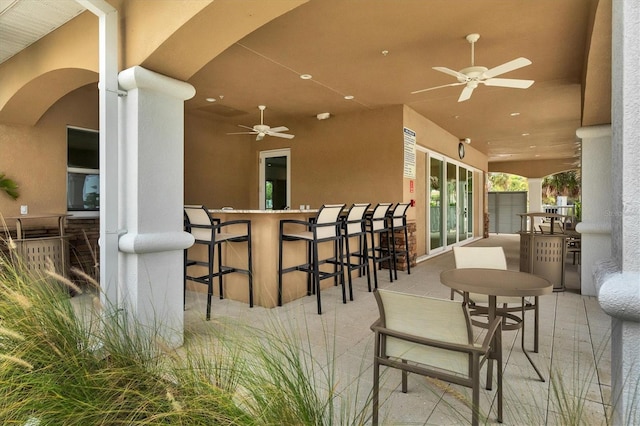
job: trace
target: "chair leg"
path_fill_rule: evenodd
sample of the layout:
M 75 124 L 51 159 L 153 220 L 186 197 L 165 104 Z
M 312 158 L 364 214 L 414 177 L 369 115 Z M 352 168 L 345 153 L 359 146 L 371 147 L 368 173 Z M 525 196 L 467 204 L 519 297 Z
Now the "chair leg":
M 379 364 L 377 360 L 378 349 L 376 349 L 374 357 L 373 374 L 374 374 L 373 381 L 372 410 L 373 408 L 372 421 L 372 426 L 378 426 L 379 396 Z M 376 347 L 379 345 L 376 342 Z
M 405 254 L 407 262 L 407 272 L 409 276 L 411 273 L 411 260 L 409 252 L 409 249 L 408 232 L 406 225 L 404 228 L 405 246 Z
M 211 301 L 213 293 L 213 269 L 214 253 L 214 249 L 213 245 L 209 245 L 208 250 L 208 279 L 207 281 L 208 287 L 206 315 L 206 321 L 210 320 L 211 314 Z
M 386 234 L 387 242 L 387 248 L 389 252 L 388 254 L 391 258 L 388 260 L 389 272 L 389 276 L 390 282 L 393 282 L 393 275 L 395 268 L 395 249 L 391 247 L 392 241 L 391 236 L 389 230 L 384 233 Z
M 249 229 L 248 236 L 247 244 L 248 250 L 247 254 L 248 268 L 248 277 L 249 297 L 249 301 L 250 307 L 253 307 L 254 302 L 253 297 L 253 279 L 252 256 L 251 237 L 251 233 Z
M 282 225 L 280 229 L 279 240 L 279 246 L 278 269 L 278 306 L 282 306 L 282 277 L 283 255 L 283 250 L 282 229 Z
M 408 389 L 408 373 L 407 371 L 403 369 L 402 372 L 401 376 L 402 378 L 402 383 L 401 388 L 403 393 L 407 393 Z M 407 361 L 403 359 L 402 362 L 402 364 L 407 364 Z
M 314 283 L 313 283 L 317 298 L 317 308 L 318 314 L 322 314 L 321 299 L 321 295 L 320 284 L 318 251 L 318 246 L 316 241 L 313 241 L 312 246 L 313 244 L 312 252 L 313 250 L 313 269 Z
M 218 252 L 217 250 L 218 256 L 217 255 L 218 261 L 218 272 L 219 292 L 219 299 L 222 300 L 223 298 L 223 286 L 222 255 L 222 244 L 221 244 L 219 245 L 218 246 Z
M 353 295 L 352 280 L 351 271 L 352 273 L 351 262 L 351 255 L 349 241 L 349 236 L 345 235 L 344 247 L 346 262 L 346 267 L 347 279 L 349 290 L 349 300 L 352 301 L 354 300 Z M 360 257 L 357 258 L 360 259 Z
M 479 367 L 479 362 L 478 355 L 474 353 L 473 360 L 472 383 L 472 422 L 472 426 L 478 426 L 479 424 L 480 401 L 479 394 L 480 383 L 479 374 L 480 376 Z M 491 365 L 491 360 L 488 360 L 488 365 Z

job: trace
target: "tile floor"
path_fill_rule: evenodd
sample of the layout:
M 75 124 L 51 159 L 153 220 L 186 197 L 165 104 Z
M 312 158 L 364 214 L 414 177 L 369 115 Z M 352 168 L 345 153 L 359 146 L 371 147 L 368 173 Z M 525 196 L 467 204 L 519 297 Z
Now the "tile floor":
M 605 414 L 610 393 L 610 353 L 609 349 L 610 319 L 600 308 L 596 298 L 580 296 L 578 269 L 567 257 L 566 291 L 541 297 L 540 351 L 531 355 L 547 379 L 544 383 L 539 380 L 520 349 L 520 331 L 504 332 L 504 425 L 560 425 L 568 423 L 559 414 L 579 410 L 582 414 L 581 424 L 607 425 Z M 206 294 L 188 292 L 184 326 L 194 335 L 206 336 L 224 320 L 238 320 L 260 327 L 277 322 L 301 331 L 317 361 L 326 366 L 328 357 L 334 361 L 337 387 L 349 398 L 364 398 L 371 388 L 372 374 L 373 334 L 369 327 L 379 316 L 373 295 L 367 292 L 365 278 L 354 280 L 354 301 L 342 305 L 339 287 L 323 290 L 323 315 L 317 315 L 315 297 L 305 297 L 279 308 L 269 309 L 258 307 L 250 308 L 245 304 L 229 300 L 213 299 L 212 322 L 204 321 Z M 467 388 L 452 386 L 444 389 L 420 376 L 410 374 L 408 394 L 400 392 L 400 371 L 387 369 L 382 379 L 380 420 L 383 425 L 437 425 L 470 423 L 471 411 L 456 397 L 454 390 L 470 396 Z M 450 290 L 439 282 L 439 272 L 454 267 L 453 255 L 449 252 L 420 263 L 410 274 L 399 272 L 399 279 L 391 284 L 383 273 L 379 275 L 379 287 L 435 297 L 448 298 Z M 519 237 L 515 235 L 494 235 L 477 241 L 473 245 L 501 245 L 505 248 L 509 269 L 519 269 Z M 487 415 L 486 424 L 496 424 L 495 392 L 482 389 L 481 394 L 481 409 Z M 562 382 L 563 395 L 568 398 L 561 408 L 557 405 L 552 383 Z M 532 334 L 530 328 L 527 333 L 528 347 L 532 347 Z M 185 345 L 193 344 L 188 337 Z

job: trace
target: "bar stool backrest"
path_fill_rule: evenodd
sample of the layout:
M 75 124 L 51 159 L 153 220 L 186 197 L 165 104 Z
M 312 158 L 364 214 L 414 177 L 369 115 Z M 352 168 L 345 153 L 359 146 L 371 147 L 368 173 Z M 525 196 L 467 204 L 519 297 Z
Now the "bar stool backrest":
M 213 222 L 206 207 L 202 205 L 186 205 L 184 208 L 184 212 L 187 219 L 187 231 L 191 233 L 196 240 L 207 241 L 211 240 L 212 237 L 211 232 L 211 227 Z
M 403 227 L 406 223 L 405 218 L 406 212 L 410 205 L 409 203 L 398 203 L 393 210 L 392 215 L 392 219 L 393 227 Z
M 318 239 L 333 238 L 338 236 L 340 232 L 338 228 L 339 220 L 340 215 L 346 204 L 328 204 L 322 206 L 318 212 L 315 222 L 316 232 L 316 236 Z
M 375 231 L 387 228 L 386 219 L 388 211 L 391 207 L 391 203 L 378 203 L 375 208 L 371 218 L 371 225 L 373 230 Z
M 346 232 L 347 235 L 351 235 L 360 233 L 364 232 L 364 216 L 368 209 L 370 205 L 369 203 L 364 203 L 360 204 L 353 204 L 349 211 L 348 216 L 347 214 Z

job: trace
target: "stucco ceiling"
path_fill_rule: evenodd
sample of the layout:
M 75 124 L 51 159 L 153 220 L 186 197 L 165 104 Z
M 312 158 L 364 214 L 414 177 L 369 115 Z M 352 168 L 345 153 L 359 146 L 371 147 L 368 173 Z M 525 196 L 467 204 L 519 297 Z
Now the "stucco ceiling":
M 610 1 L 568 0 L 505 1 L 421 0 L 313 0 L 274 20 L 233 45 L 189 80 L 197 89 L 197 97 L 187 102 L 187 109 L 213 118 L 240 124 L 254 124 L 258 116 L 257 104 L 266 104 L 269 125 L 286 125 L 288 117 L 314 117 L 323 111 L 336 115 L 397 104 L 406 104 L 459 138 L 471 138 L 472 146 L 489 155 L 490 163 L 563 159 L 567 169 L 574 167 L 580 156 L 575 130 L 582 125 L 582 93 L 589 90 L 593 101 L 587 108 L 600 105 L 590 124 L 610 123 L 610 51 L 603 42 L 590 52 L 597 5 L 610 9 Z M 475 64 L 490 68 L 522 56 L 531 60 L 532 64 L 500 77 L 536 80 L 528 90 L 480 86 L 468 101 L 457 103 L 462 87 L 449 87 L 412 95 L 412 91 L 455 82 L 454 78 L 432 69 L 435 65 L 459 70 L 470 65 L 471 51 L 465 35 L 479 32 L 480 38 L 475 47 Z M 594 37 L 610 40 L 610 28 L 601 25 Z M 583 84 L 588 66 L 593 70 L 589 88 Z M 312 80 L 300 79 L 301 74 L 312 74 Z M 207 103 L 206 97 L 217 98 L 215 103 Z M 345 94 L 354 96 L 354 100 L 344 100 Z
M 470 138 L 473 147 L 488 155 L 491 164 L 534 162 L 560 160 L 569 169 L 577 164 L 580 154 L 575 132 L 580 126 L 610 123 L 610 0 L 541 0 L 531 1 L 477 0 L 312 0 L 273 20 L 231 46 L 188 80 L 196 89 L 197 95 L 186 103 L 187 111 L 231 124 L 255 124 L 259 116 L 256 105 L 267 105 L 267 124 L 284 125 L 304 119 L 314 119 L 318 113 L 330 112 L 333 116 L 404 103 L 459 138 Z M 462 87 L 447 87 L 417 94 L 412 91 L 456 82 L 453 77 L 431 69 L 436 66 L 459 70 L 470 65 L 471 51 L 465 35 L 479 32 L 480 38 L 475 47 L 475 64 L 491 68 L 519 57 L 528 57 L 532 64 L 499 77 L 536 80 L 529 89 L 519 89 L 479 86 L 468 101 L 457 102 Z M 0 19 L 16 20 L 18 7 L 35 3 L 29 0 L 0 0 Z M 27 29 L 36 25 L 34 19 L 54 16 L 44 8 L 29 13 L 20 24 Z M 46 0 L 54 4 L 74 4 L 74 0 Z M 172 76 L 170 63 L 159 70 Z M 69 19 L 79 12 L 72 8 L 66 13 Z M 312 75 L 309 80 L 300 79 L 301 74 Z

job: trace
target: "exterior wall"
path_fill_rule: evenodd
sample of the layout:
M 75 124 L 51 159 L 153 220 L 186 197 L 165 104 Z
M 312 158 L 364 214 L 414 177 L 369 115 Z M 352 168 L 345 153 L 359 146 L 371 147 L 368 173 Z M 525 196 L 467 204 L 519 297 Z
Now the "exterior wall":
M 93 129 L 98 129 L 98 110 L 97 89 L 96 85 L 89 85 L 71 92 L 50 108 L 35 126 L 14 125 L 0 124 L 0 170 L 19 185 L 20 197 L 15 201 L 0 193 L 0 212 L 4 217 L 20 215 L 20 205 L 28 205 L 30 214 L 66 211 L 67 125 Z M 11 228 L 15 225 L 11 223 L 7 223 Z
M 239 209 L 257 209 L 259 205 L 258 176 L 260 151 L 287 148 L 291 148 L 291 205 L 309 204 L 314 209 L 326 203 L 387 202 L 402 201 L 402 178 L 403 148 L 401 107 L 397 106 L 362 113 L 333 117 L 329 120 L 319 121 L 315 118 L 285 123 L 297 137 L 291 140 L 267 137 L 261 141 L 256 141 L 254 136 L 230 136 L 225 133 L 238 130 L 193 116 L 187 116 L 185 184 L 185 202 L 198 204 L 202 202 L 215 208 L 229 205 Z

